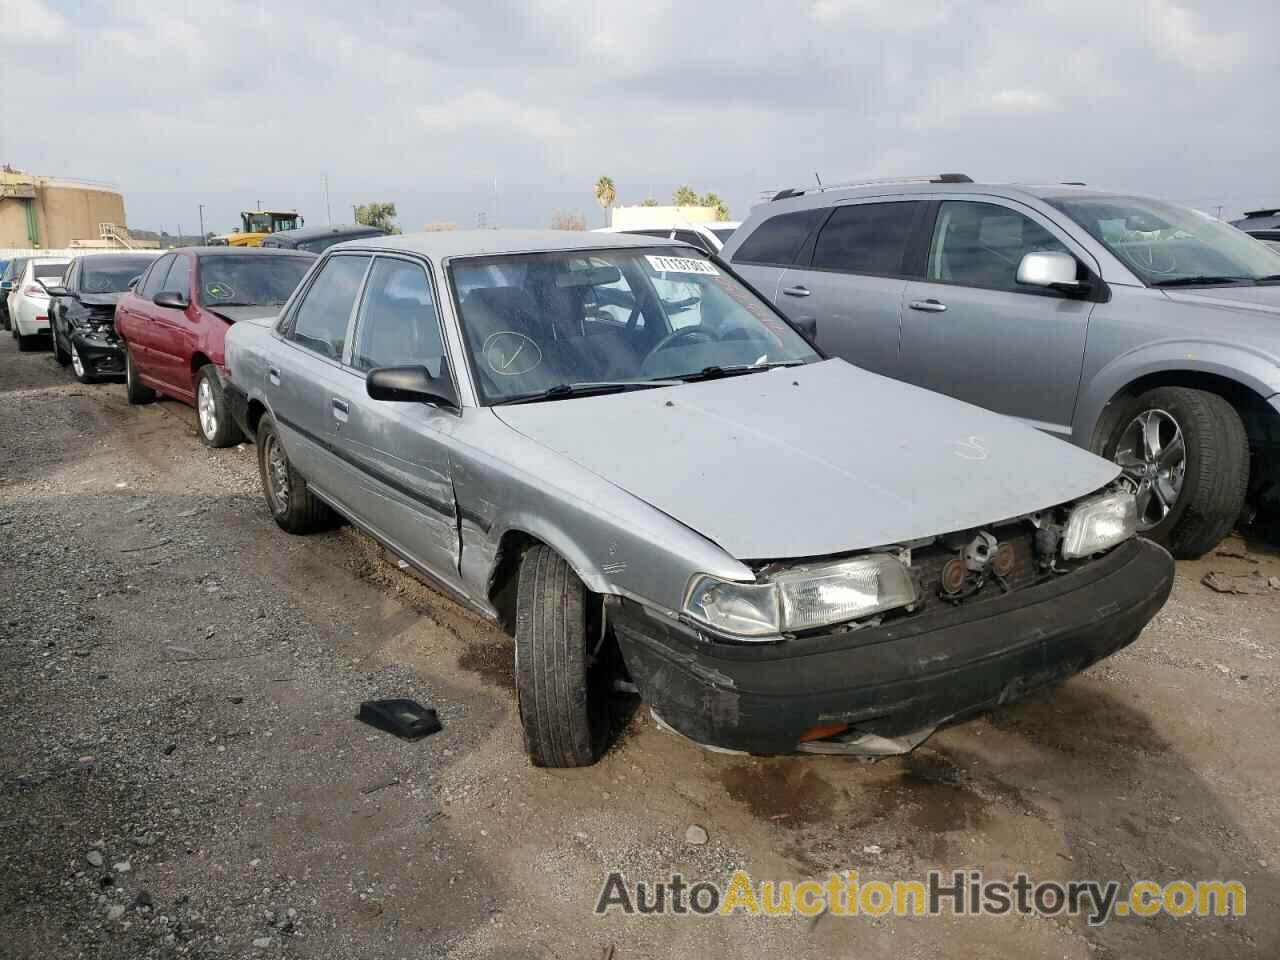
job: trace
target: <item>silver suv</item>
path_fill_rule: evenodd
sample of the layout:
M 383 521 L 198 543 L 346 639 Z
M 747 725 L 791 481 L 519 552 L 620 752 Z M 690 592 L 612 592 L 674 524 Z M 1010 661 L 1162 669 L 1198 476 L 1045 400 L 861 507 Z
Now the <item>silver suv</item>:
M 1120 463 L 1138 498 L 1141 530 L 1182 557 L 1198 556 L 1215 546 L 1250 503 L 1280 502 L 1280 255 L 1240 231 L 1198 212 L 1153 199 L 1100 193 L 1075 186 L 977 185 L 961 173 L 936 177 L 782 192 L 757 208 L 725 245 L 721 256 L 831 353 L 871 370 L 1005 413 Z

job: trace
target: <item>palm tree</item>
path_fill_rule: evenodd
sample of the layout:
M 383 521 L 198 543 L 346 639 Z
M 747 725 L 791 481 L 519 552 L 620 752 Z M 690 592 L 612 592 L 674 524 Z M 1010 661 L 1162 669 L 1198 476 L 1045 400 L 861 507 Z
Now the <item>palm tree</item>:
M 697 194 L 693 189 L 686 185 L 677 188 L 674 192 L 672 201 L 675 206 L 695 206 L 699 205 L 699 199 Z
M 716 219 L 720 221 L 725 221 L 729 219 L 730 213 L 726 203 L 716 194 L 712 192 L 708 192 L 701 198 L 700 203 L 702 206 L 715 208 L 716 214 Z
M 594 193 L 597 200 L 605 212 L 605 225 L 608 226 L 608 211 L 615 199 L 616 193 L 614 181 L 609 176 L 601 176 L 594 185 Z

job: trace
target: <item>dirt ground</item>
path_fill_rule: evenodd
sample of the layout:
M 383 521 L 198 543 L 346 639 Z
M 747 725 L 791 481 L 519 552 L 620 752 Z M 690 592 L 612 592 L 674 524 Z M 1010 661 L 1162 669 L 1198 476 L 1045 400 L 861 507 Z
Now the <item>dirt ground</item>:
M 1280 592 L 1225 596 L 1200 583 L 1208 570 L 1280 576 L 1277 547 L 1236 537 L 1204 561 L 1180 564 L 1173 599 L 1133 647 L 1062 686 L 935 736 L 909 757 L 871 763 L 813 756 L 762 760 L 708 753 L 663 731 L 639 708 L 610 752 L 593 768 L 563 772 L 531 769 L 520 751 L 508 639 L 406 575 L 351 528 L 295 539 L 273 525 L 262 502 L 252 446 L 210 452 L 196 440 L 192 411 L 171 401 L 130 409 L 119 384 L 80 386 L 45 353 L 19 355 L 6 335 L 0 347 L 0 957 L 268 957 L 328 958 L 785 956 L 802 957 L 1236 958 L 1280 956 L 1280 710 Z M 609 871 L 634 879 L 726 880 L 737 866 L 759 879 L 797 879 L 852 868 L 864 879 L 920 879 L 928 869 L 981 869 L 989 879 L 1025 871 L 1038 879 L 1240 879 L 1248 885 L 1247 917 L 1119 919 L 1095 928 L 1078 918 L 731 918 L 592 916 Z M 407 744 L 353 719 L 360 700 L 405 695 L 438 707 L 444 731 Z M 691 824 L 708 831 L 704 846 L 685 841 Z

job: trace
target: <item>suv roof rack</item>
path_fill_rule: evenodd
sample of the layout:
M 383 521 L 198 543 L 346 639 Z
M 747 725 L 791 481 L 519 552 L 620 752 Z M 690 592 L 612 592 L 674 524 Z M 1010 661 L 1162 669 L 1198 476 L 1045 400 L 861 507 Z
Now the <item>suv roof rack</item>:
M 811 192 L 823 192 L 831 190 L 880 185 L 889 185 L 901 183 L 974 183 L 973 179 L 964 173 L 944 173 L 931 175 L 877 178 L 822 184 L 812 188 L 787 188 L 776 193 L 771 199 L 775 201 L 804 195 Z
M 1260 210 L 1245 211 L 1245 218 L 1265 217 L 1280 215 L 1280 208 L 1265 208 Z

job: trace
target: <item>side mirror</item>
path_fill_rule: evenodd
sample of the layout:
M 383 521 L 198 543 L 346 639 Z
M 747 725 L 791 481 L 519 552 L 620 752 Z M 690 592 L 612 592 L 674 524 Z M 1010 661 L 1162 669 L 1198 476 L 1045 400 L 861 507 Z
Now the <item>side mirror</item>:
M 1043 251 L 1028 253 L 1022 259 L 1017 270 L 1016 281 L 1020 284 L 1057 289 L 1065 292 L 1080 291 L 1086 286 L 1077 279 L 1078 264 L 1073 256 L 1065 252 Z
M 376 368 L 368 373 L 366 383 L 367 394 L 373 399 L 397 402 L 424 402 L 455 409 L 459 406 L 456 390 L 446 372 L 434 379 L 424 365 Z
M 185 294 L 175 291 L 163 291 L 153 296 L 153 303 L 157 306 L 174 309 L 185 309 L 188 305 L 188 301 Z
M 800 332 L 811 342 L 816 342 L 818 331 L 818 324 L 816 316 L 807 316 L 791 320 L 792 325 Z
M 46 287 L 46 290 L 51 297 L 72 297 L 73 295 L 66 287 L 59 285 Z
M 140 274 L 131 278 L 128 282 L 127 287 L 129 290 L 133 290 L 142 278 Z

